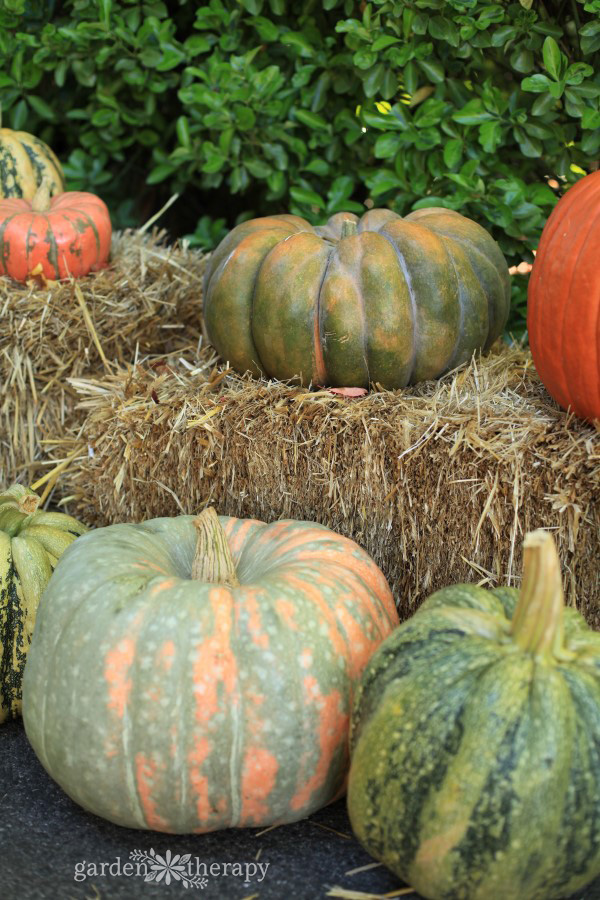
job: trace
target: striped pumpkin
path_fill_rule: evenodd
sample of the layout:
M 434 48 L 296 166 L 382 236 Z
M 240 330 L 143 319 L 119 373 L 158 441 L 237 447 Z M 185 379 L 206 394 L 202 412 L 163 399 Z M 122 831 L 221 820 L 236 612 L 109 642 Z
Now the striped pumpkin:
M 417 210 L 404 218 L 389 210 L 373 209 L 359 219 L 352 213 L 336 213 L 324 227 L 314 227 L 294 214 L 260 218 L 240 224 L 217 247 L 208 263 L 204 285 L 204 315 L 208 336 L 223 359 L 238 371 L 284 379 L 296 378 L 321 385 L 369 387 L 372 382 L 392 389 L 439 376 L 469 359 L 475 351 L 488 348 L 502 332 L 509 312 L 510 282 L 507 265 L 499 246 L 480 225 L 452 210 L 437 208 Z
M 0 495 L 0 723 L 19 714 L 21 710 L 21 690 L 22 676 L 34 626 L 38 606 L 43 591 L 62 552 L 81 534 L 86 531 L 86 527 L 66 514 L 38 510 L 40 499 L 37 494 L 21 485 L 13 485 Z
M 59 280 L 70 276 L 80 277 L 105 266 L 109 258 L 111 243 L 111 224 L 108 209 L 100 198 L 92 194 L 80 192 L 69 192 L 50 198 L 48 184 L 44 181 L 31 202 L 12 198 L 0 200 L 0 275 L 7 275 L 22 283 L 35 275 L 50 280 Z
M 121 825 L 170 832 L 204 832 L 226 827 L 264 825 L 298 820 L 344 792 L 348 760 L 348 723 L 354 687 L 370 655 L 398 621 L 392 597 L 382 572 L 359 546 L 320 525 L 286 520 L 271 524 L 216 516 L 212 509 L 199 516 L 155 519 L 140 525 L 114 525 L 89 533 L 65 553 L 45 594 L 25 672 L 23 715 L 29 740 L 46 769 L 75 801 L 94 813 Z
M 365 848 L 423 896 L 435 900 L 552 900 L 570 895 L 600 874 L 600 634 L 591 631 L 576 610 L 564 609 L 558 557 L 550 534 L 539 530 L 526 537 L 523 590 L 500 588 L 487 591 L 477 586 L 459 585 L 438 591 L 378 649 L 365 671 L 352 716 L 352 760 L 347 794 L 352 827 Z
M 65 181 L 61 166 L 53 151 L 43 142 L 29 133 L 0 127 L 0 198 L 16 198 L 31 201 L 45 178 L 48 182 L 51 196 L 65 192 Z

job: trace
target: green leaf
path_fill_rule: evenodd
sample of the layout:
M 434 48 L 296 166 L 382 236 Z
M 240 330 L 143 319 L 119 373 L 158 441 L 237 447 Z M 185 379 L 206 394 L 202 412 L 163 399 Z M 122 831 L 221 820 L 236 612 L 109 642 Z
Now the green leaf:
M 541 143 L 538 139 L 531 137 L 520 127 L 515 127 L 513 130 L 515 137 L 524 156 L 532 158 L 541 157 L 543 148 Z
M 326 161 L 318 157 L 311 160 L 308 165 L 304 167 L 303 171 L 315 174 L 323 177 L 329 175 L 330 167 Z
M 418 64 L 422 70 L 433 83 L 442 83 L 445 79 L 445 72 L 441 63 L 429 60 L 419 59 Z
M 146 184 L 155 184 L 163 181 L 172 175 L 176 168 L 168 164 L 159 164 L 152 169 L 146 180 Z
M 179 116 L 176 121 L 176 133 L 180 144 L 184 147 L 189 148 L 191 145 L 191 138 L 190 134 L 189 121 L 186 116 Z
M 472 125 L 492 120 L 496 117 L 484 109 L 481 99 L 473 99 L 463 107 L 452 115 L 453 120 L 462 124 Z
M 309 189 L 297 186 L 292 186 L 290 189 L 291 196 L 297 203 L 310 206 L 315 206 L 321 209 L 325 209 L 325 204 L 322 198 L 315 192 Z
M 565 80 L 568 85 L 580 85 L 585 78 L 594 75 L 594 69 L 590 66 L 584 63 L 575 63 L 569 66 L 565 74 Z
M 271 166 L 263 160 L 257 159 L 245 159 L 245 165 L 249 172 L 255 177 L 261 179 L 267 179 L 273 170 Z
M 363 81 L 363 87 L 366 97 L 371 98 L 375 96 L 381 87 L 385 73 L 385 69 L 383 64 L 379 63 L 366 72 Z
M 56 121 L 56 113 L 48 103 L 38 96 L 32 95 L 28 95 L 27 98 L 28 103 L 31 107 L 41 118 L 51 122 Z
M 244 106 L 240 104 L 235 104 L 233 110 L 238 127 L 242 130 L 249 130 L 255 125 L 256 119 L 254 111 L 247 106 Z
M 486 153 L 494 153 L 502 141 L 503 135 L 502 127 L 499 121 L 491 121 L 481 125 L 479 129 L 479 142 Z
M 400 146 L 398 135 L 389 133 L 380 135 L 375 142 L 374 153 L 376 158 L 381 159 L 386 159 L 393 158 L 399 150 Z
M 372 51 L 376 52 L 380 51 L 400 42 L 400 38 L 390 35 L 383 35 L 376 39 L 371 46 Z
M 445 165 L 450 169 L 454 168 L 459 162 L 462 156 L 463 150 L 463 143 L 461 139 L 455 138 L 446 142 L 443 152 L 443 157 Z
M 542 74 L 537 74 L 524 78 L 521 82 L 521 86 L 524 91 L 539 93 L 545 92 L 549 90 L 552 83 L 548 77 Z
M 285 45 L 295 48 L 303 58 L 313 56 L 315 51 L 313 47 L 302 33 L 289 31 L 280 36 L 280 42 Z
M 299 108 L 296 109 L 294 114 L 296 119 L 303 124 L 311 128 L 325 130 L 329 128 L 328 124 L 322 116 L 309 110 Z
M 553 79 L 558 80 L 562 77 L 562 73 L 566 65 L 566 57 L 561 52 L 556 40 L 553 37 L 549 36 L 545 38 L 543 46 L 543 55 L 544 67 Z
M 582 128 L 587 130 L 600 129 L 600 110 L 587 107 L 584 112 L 582 117 L 581 124 Z
M 454 47 L 458 47 L 459 43 L 459 34 L 455 24 L 449 19 L 439 16 L 434 16 L 429 20 L 428 29 L 431 36 L 437 39 L 445 41 Z

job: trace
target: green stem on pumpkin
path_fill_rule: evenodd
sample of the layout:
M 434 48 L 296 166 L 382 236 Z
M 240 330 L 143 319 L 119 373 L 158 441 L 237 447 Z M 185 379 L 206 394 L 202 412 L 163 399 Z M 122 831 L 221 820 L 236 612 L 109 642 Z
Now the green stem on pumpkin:
M 208 583 L 224 584 L 232 587 L 239 585 L 234 563 L 225 533 L 214 508 L 210 507 L 204 510 L 194 521 L 194 525 L 197 531 L 197 543 L 192 568 L 192 579 Z
M 43 178 L 41 183 L 38 187 L 36 192 L 31 201 L 31 209 L 35 212 L 47 212 L 50 208 L 50 188 L 48 179 Z
M 554 541 L 550 533 L 543 530 L 537 530 L 526 535 L 524 545 L 523 579 L 519 598 L 512 621 L 511 631 L 514 639 L 521 649 L 536 654 L 554 655 L 563 649 L 563 619 L 564 601 L 559 559 Z
M 357 221 L 347 219 L 342 222 L 341 237 L 342 239 L 347 237 L 357 235 Z
M 40 497 L 31 489 L 20 484 L 13 484 L 0 495 L 0 505 L 7 502 L 12 506 L 16 506 L 19 512 L 26 515 L 30 515 L 36 512 L 40 503 Z

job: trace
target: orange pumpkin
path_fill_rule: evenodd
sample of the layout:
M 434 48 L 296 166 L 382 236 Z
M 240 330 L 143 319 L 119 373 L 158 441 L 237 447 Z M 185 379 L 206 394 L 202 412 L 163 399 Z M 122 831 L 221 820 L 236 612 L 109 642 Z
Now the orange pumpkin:
M 43 183 L 31 202 L 21 198 L 0 198 L 0 275 L 8 275 L 21 282 L 38 275 L 50 280 L 59 280 L 71 276 L 80 277 L 105 266 L 109 258 L 112 230 L 108 209 L 102 200 L 93 194 L 81 192 L 66 192 L 50 198 L 48 183 Z
M 600 171 L 579 180 L 560 200 L 545 225 L 533 266 L 528 289 L 528 331 L 531 350 L 536 369 L 550 394 L 564 408 L 570 408 L 583 419 L 600 418 Z

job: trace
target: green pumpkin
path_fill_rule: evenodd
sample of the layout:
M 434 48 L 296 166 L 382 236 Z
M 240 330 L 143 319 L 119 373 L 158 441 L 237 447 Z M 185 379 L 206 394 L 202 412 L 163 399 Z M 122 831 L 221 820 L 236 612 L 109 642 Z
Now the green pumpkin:
M 522 591 L 459 585 L 438 591 L 382 644 L 365 670 L 352 715 L 348 808 L 353 829 L 365 848 L 423 896 L 435 900 L 551 900 L 568 896 L 600 874 L 600 635 L 591 631 L 576 610 L 564 609 L 558 559 L 550 533 L 539 531 L 527 536 Z
M 208 263 L 204 284 L 204 318 L 208 335 L 222 358 L 238 371 L 282 379 L 300 378 L 306 384 L 367 387 L 374 382 L 389 390 L 436 377 L 470 359 L 474 352 L 487 349 L 503 331 L 509 313 L 510 283 L 507 264 L 499 247 L 483 227 L 455 212 L 440 207 L 417 210 L 404 218 L 387 209 L 372 209 L 359 219 L 352 213 L 336 213 L 325 226 L 314 227 L 298 216 L 284 215 L 260 218 L 239 224 L 217 247 Z
M 16 483 L 0 496 L 0 723 L 19 714 L 21 710 L 21 685 L 23 672 L 41 596 L 63 551 L 88 528 L 69 515 L 38 510 L 40 499 L 36 492 Z
M 348 762 L 348 724 L 354 689 L 371 654 L 399 621 L 387 581 L 373 561 L 355 543 L 313 522 L 280 521 L 271 524 L 218 516 L 210 509 L 198 517 L 184 516 L 99 528 L 77 541 L 63 556 L 44 596 L 23 680 L 23 718 L 29 740 L 49 774 L 85 809 L 124 826 L 171 832 L 209 831 L 221 828 L 276 824 L 300 819 L 344 793 Z

